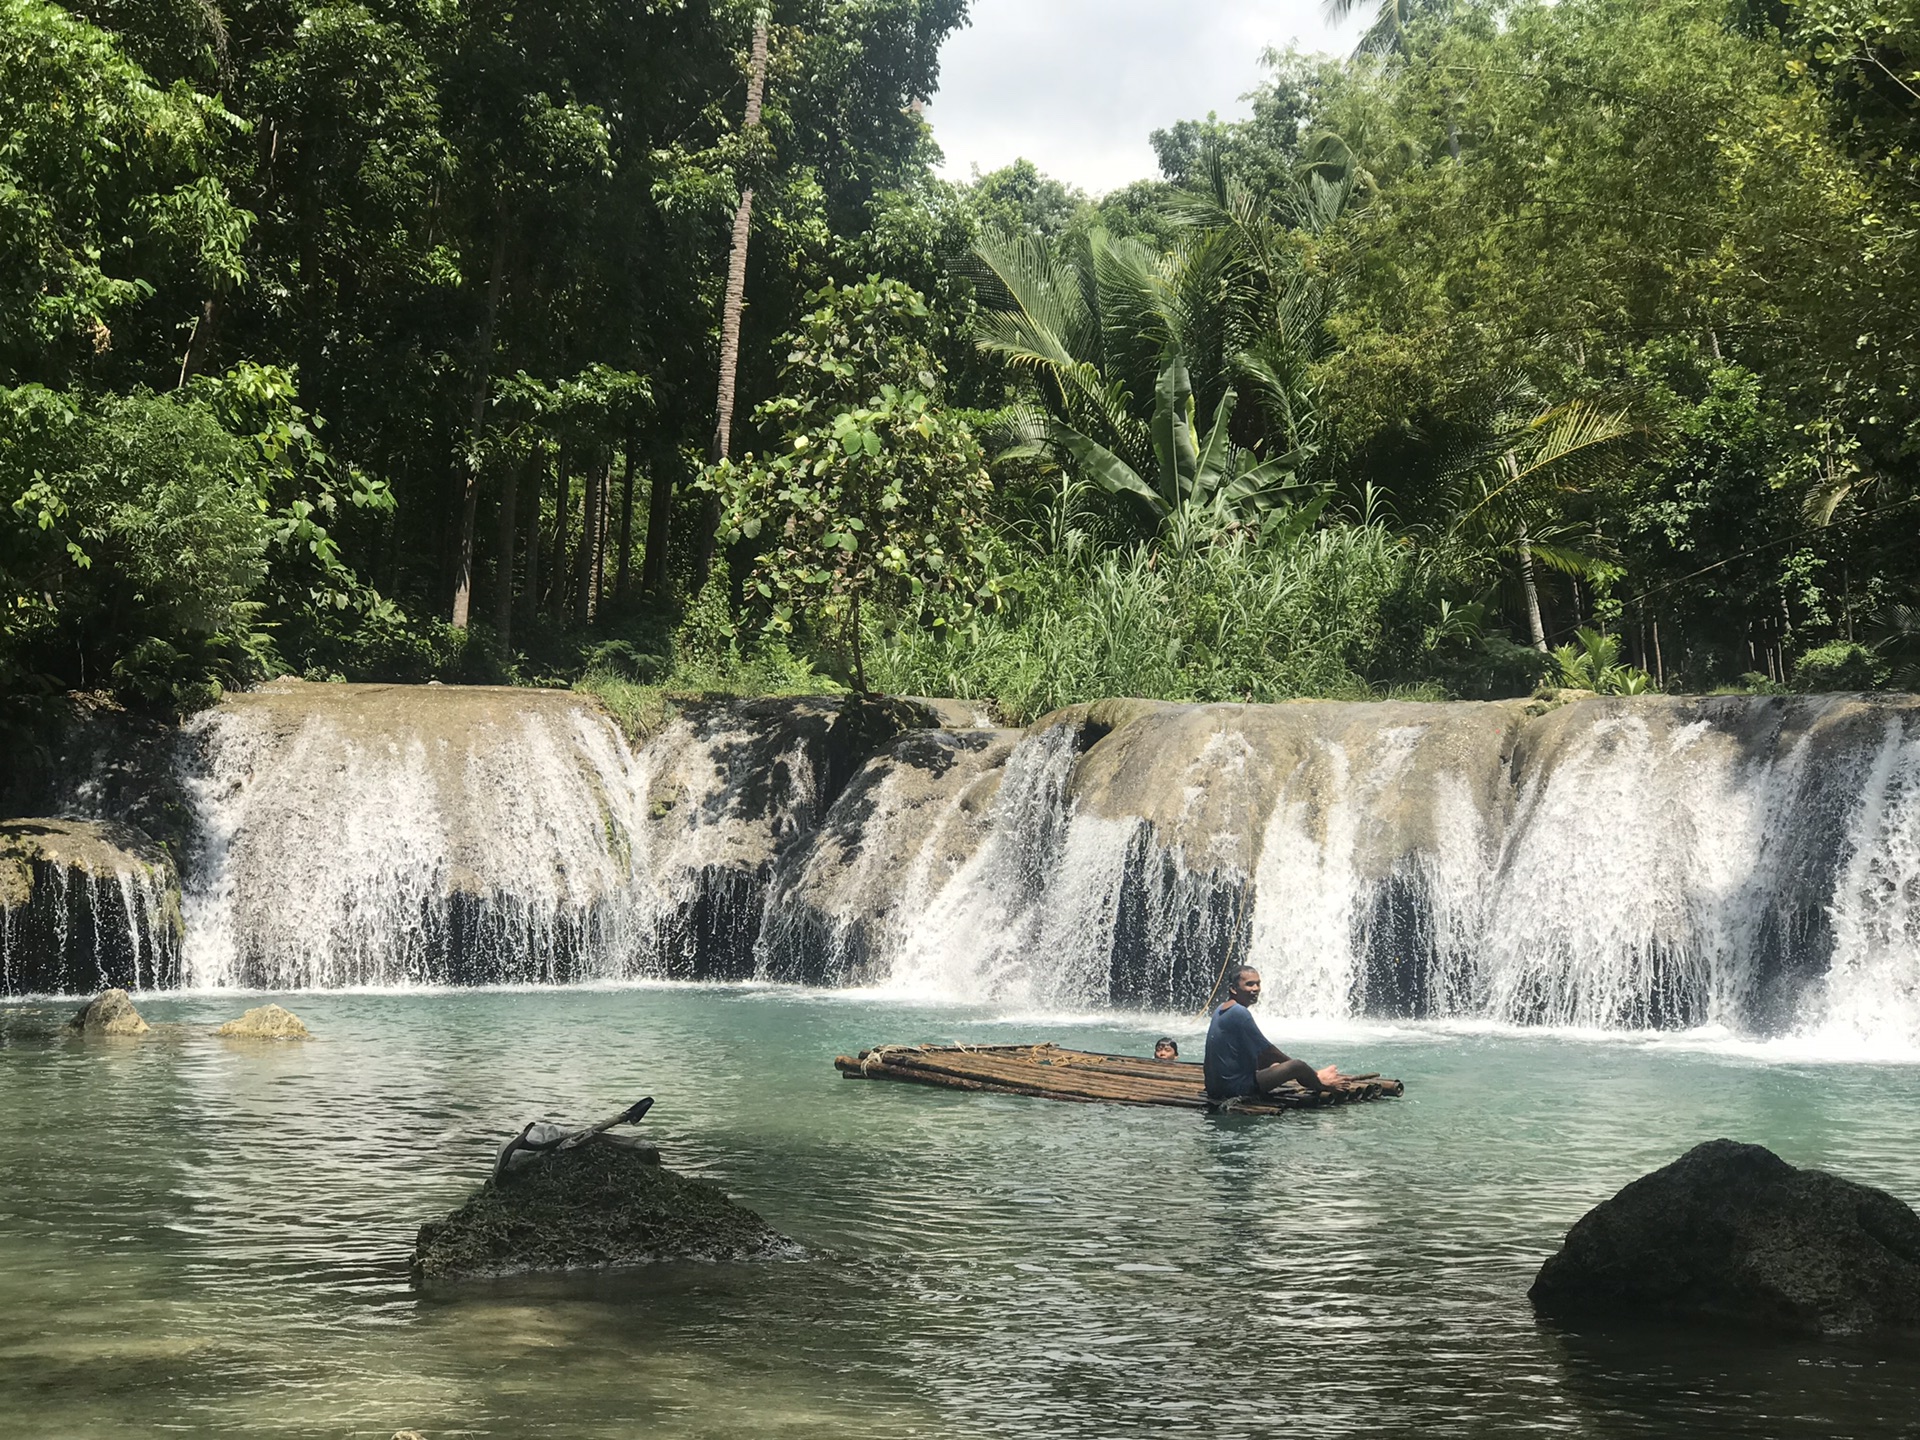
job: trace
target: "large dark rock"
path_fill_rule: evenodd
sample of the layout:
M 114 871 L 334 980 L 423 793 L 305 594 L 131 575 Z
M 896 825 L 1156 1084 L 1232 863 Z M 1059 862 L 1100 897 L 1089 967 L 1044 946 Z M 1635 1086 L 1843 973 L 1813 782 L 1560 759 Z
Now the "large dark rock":
M 605 1139 L 543 1157 L 486 1183 L 444 1221 L 421 1226 L 411 1264 L 417 1279 L 454 1280 L 576 1268 L 626 1266 L 673 1260 L 732 1261 L 784 1257 L 798 1250 L 753 1212 L 733 1202 L 716 1186 L 661 1168 L 656 1150 Z
M 1908 1205 L 1882 1191 L 1815 1170 L 1799 1170 L 1764 1148 L 1721 1139 L 1699 1145 L 1672 1164 L 1632 1183 L 1574 1224 L 1562 1249 L 1544 1264 L 1529 1294 L 1539 1313 L 1563 1320 L 1687 1319 L 1717 1321 L 1815 1336 L 1920 1330 L 1920 1218 Z

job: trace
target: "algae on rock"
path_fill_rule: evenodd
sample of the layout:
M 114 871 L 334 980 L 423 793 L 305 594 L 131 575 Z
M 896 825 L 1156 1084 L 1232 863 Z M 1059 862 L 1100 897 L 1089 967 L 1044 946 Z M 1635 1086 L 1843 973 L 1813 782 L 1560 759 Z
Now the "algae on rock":
M 103 992 L 77 1012 L 68 1023 L 68 1029 L 84 1034 L 135 1035 L 149 1032 L 150 1026 L 139 1013 L 124 989 L 113 988 Z
M 456 1280 L 565 1269 L 624 1266 L 676 1260 L 731 1261 L 788 1257 L 798 1248 L 769 1227 L 756 1213 L 732 1202 L 717 1186 L 661 1168 L 653 1150 L 604 1139 L 552 1154 L 485 1184 L 443 1221 L 422 1225 L 410 1266 L 420 1280 Z
M 214 1032 L 217 1036 L 243 1039 L 302 1040 L 311 1038 L 311 1032 L 297 1016 L 276 1003 L 248 1010 L 240 1017 L 222 1024 Z

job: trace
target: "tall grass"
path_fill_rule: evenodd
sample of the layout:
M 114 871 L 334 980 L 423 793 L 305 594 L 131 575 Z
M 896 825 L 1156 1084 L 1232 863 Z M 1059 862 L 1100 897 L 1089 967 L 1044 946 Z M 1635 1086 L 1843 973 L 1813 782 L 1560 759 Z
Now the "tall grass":
M 780 645 L 768 645 L 744 657 L 736 646 L 718 653 L 679 654 L 656 678 L 643 678 L 634 666 L 599 662 L 576 681 L 573 688 L 594 695 L 633 743 L 644 743 L 689 704 L 732 696 L 767 696 L 833 693 L 843 688 Z
M 878 689 L 994 702 L 1008 722 L 1023 723 L 1062 705 L 1114 696 L 1203 701 L 1269 701 L 1306 696 L 1359 698 L 1376 692 L 1368 677 L 1392 669 L 1392 652 L 1407 645 L 1408 597 L 1420 587 L 1414 550 L 1380 524 L 1343 524 L 1265 544 L 1245 531 L 1216 532 L 1104 551 L 1074 540 L 1049 555 L 1030 550 L 1028 565 L 1010 577 L 1015 599 L 997 614 L 976 617 L 941 639 L 918 625 L 875 623 L 868 634 L 868 678 Z

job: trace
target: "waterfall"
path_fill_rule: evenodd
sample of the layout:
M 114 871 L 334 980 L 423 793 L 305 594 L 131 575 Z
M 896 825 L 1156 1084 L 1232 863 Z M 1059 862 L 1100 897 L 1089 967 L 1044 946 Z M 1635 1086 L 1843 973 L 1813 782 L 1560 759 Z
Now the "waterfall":
M 95 820 L 52 818 L 0 822 L 0 994 L 72 993 L 110 988 L 155 989 L 180 983 L 181 931 L 173 868 L 165 853 L 133 836 L 123 827 Z
M 197 848 L 185 897 L 189 982 L 197 986 L 332 987 L 463 981 L 563 981 L 595 974 L 629 948 L 635 896 L 627 881 L 634 826 L 628 755 L 607 720 L 569 698 L 490 691 L 415 692 L 387 705 L 346 687 L 282 686 L 241 697 L 202 716 L 190 729 Z
M 0 835 L 0 993 L 125 985 L 285 988 L 688 978 L 878 987 L 906 996 L 1069 1011 L 1112 1005 L 1172 1011 L 1200 1006 L 1231 960 L 1262 967 L 1270 1010 L 1296 1018 L 1415 1018 L 1620 1030 L 1720 1027 L 1739 1035 L 1811 1034 L 1842 1045 L 1920 1049 L 1920 702 L 1908 697 L 1629 698 L 1547 703 L 1184 705 L 1121 701 L 1069 708 L 1024 731 L 977 728 L 965 708 L 852 696 L 719 702 L 694 707 L 635 747 L 589 699 L 566 693 L 451 687 L 278 684 L 226 700 L 185 727 L 174 777 L 190 814 L 177 852 L 94 820 L 6 822 Z
M 1830 907 L 1835 943 L 1814 1023 L 1842 1043 L 1920 1046 L 1920 738 L 1908 727 L 1889 722 L 1885 737 L 1847 818 L 1845 845 Z
M 955 814 L 991 777 L 970 774 L 911 807 L 873 802 L 859 813 L 865 881 L 825 880 L 803 863 L 783 873 L 762 945 L 762 973 L 780 975 L 798 935 L 860 935 L 859 945 L 813 956 L 811 978 L 890 985 L 905 993 L 1074 1008 L 1106 1001 L 1172 1009 L 1200 1004 L 1230 957 L 1263 967 L 1270 1009 L 1295 1017 L 1404 1016 L 1605 1029 L 1724 1027 L 1741 1034 L 1844 1033 L 1920 1046 L 1920 711 L 1906 699 L 1801 698 L 1584 701 L 1539 713 L 1521 705 L 1152 706 L 1073 712 L 1015 742 L 964 858 L 951 856 Z M 898 756 L 876 760 L 880 796 L 906 771 Z M 862 926 L 886 894 L 887 923 Z
M 758 701 L 700 708 L 672 722 L 636 753 L 594 704 L 569 693 L 465 687 L 329 686 L 282 682 L 227 700 L 189 725 L 185 760 L 196 835 L 185 893 L 188 983 L 202 987 L 324 988 L 477 983 L 545 983 L 628 978 L 740 978 L 750 973 L 765 885 L 779 853 L 820 826 L 834 788 L 844 785 L 861 728 L 924 721 L 868 702 Z

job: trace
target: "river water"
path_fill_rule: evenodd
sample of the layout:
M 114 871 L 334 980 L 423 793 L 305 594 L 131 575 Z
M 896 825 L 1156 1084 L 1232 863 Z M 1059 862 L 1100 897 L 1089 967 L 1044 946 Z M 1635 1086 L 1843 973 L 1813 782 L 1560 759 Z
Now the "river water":
M 1728 1135 L 1920 1200 L 1920 1065 L 1868 1064 L 1702 1036 L 1600 1035 L 1350 1024 L 1305 1030 L 1268 1017 L 1273 1037 L 1314 1059 L 1402 1075 L 1404 1100 L 1274 1120 L 1060 1104 L 840 1080 L 831 1056 L 882 1041 L 1049 1039 L 1143 1053 L 1164 1023 L 1142 1015 L 1024 1016 L 902 1005 L 896 996 L 758 987 L 633 987 L 284 995 L 319 1036 L 303 1046 L 219 1042 L 205 1028 L 243 1008 L 233 994 L 144 997 L 153 1036 L 87 1043 L 49 1034 L 50 1005 L 0 1007 L 0 1105 L 10 1140 L 0 1203 L 0 1434 L 42 1437 L 183 1434 L 646 1437 L 923 1436 L 1895 1436 L 1920 1434 L 1920 1353 L 1657 1332 L 1607 1337 L 1564 1334 L 1534 1320 L 1524 1296 L 1534 1270 L 1584 1210 L 1701 1139 Z M 807 1259 L 751 1266 L 666 1266 L 415 1293 L 405 1268 L 415 1226 L 460 1202 L 503 1137 L 531 1118 L 595 1119 L 648 1092 L 658 1100 L 645 1125 L 675 1167 L 713 1179 L 806 1247 Z M 1192 1054 L 1198 1025 L 1173 1022 Z

